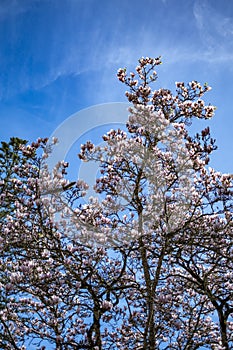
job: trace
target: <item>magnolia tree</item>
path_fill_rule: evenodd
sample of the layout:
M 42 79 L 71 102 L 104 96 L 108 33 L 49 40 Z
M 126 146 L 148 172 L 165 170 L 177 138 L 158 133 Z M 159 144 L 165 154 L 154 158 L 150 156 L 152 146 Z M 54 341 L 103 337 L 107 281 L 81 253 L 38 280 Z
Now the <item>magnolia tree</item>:
M 111 130 L 103 136 L 104 144 L 98 147 L 89 141 L 81 147 L 79 157 L 84 161 L 96 161 L 99 165 L 99 176 L 94 187 L 97 195 L 87 202 L 83 201 L 88 185 L 82 180 L 70 183 L 66 176 L 68 164 L 64 161 L 59 162 L 51 174 L 45 162 L 51 151 L 51 145 L 41 139 L 30 145 L 19 139 L 11 139 L 10 144 L 3 143 L 0 156 L 2 171 L 0 186 L 1 213 L 0 318 L 0 348 L 5 349 L 50 349 L 65 350 L 72 349 L 109 350 L 119 349 L 152 350 L 159 349 L 190 350 L 199 349 L 228 350 L 233 348 L 233 288 L 232 175 L 220 173 L 208 167 L 209 156 L 216 147 L 208 127 L 192 137 L 189 128 L 193 119 L 210 119 L 214 113 L 214 106 L 206 105 L 201 98 L 210 88 L 193 81 L 187 85 L 181 82 L 177 83 L 175 95 L 168 89 L 151 90 L 151 86 L 158 76 L 154 68 L 161 63 L 160 58 L 141 58 L 135 72 L 127 74 L 126 69 L 119 69 L 117 78 L 129 88 L 126 95 L 131 105 L 126 130 Z

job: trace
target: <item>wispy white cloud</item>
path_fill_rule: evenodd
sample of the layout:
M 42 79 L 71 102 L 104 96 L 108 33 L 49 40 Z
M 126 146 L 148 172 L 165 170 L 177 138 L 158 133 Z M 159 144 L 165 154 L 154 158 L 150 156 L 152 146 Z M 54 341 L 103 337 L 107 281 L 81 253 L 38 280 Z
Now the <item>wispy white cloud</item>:
M 214 8 L 214 4 L 206 0 L 196 0 L 193 8 L 193 12 L 196 23 L 197 28 L 201 39 L 204 50 L 203 51 L 203 58 L 211 62 L 232 62 L 233 56 L 233 19 L 227 16 L 222 12 Z
M 5 19 L 8 18 L 10 17 L 8 16 L 14 17 L 23 13 L 27 12 L 33 5 L 34 4 L 40 0 L 1 0 L 0 9 L 0 21 Z
M 1 65 L 6 82 L 0 85 L 0 96 L 22 92 L 28 89 L 41 89 L 53 83 L 59 78 L 68 75 L 79 75 L 87 71 L 103 71 L 103 79 L 110 69 L 115 69 L 123 65 L 127 66 L 134 65 L 138 58 L 143 55 L 149 55 L 154 56 L 161 55 L 167 59 L 170 64 L 197 62 L 203 61 L 208 63 L 231 62 L 233 58 L 233 19 L 218 12 L 208 0 L 202 0 L 190 1 L 190 6 L 186 6 L 183 15 L 179 9 L 183 0 L 177 3 L 171 0 L 162 0 L 155 6 L 154 0 L 148 0 L 147 12 L 141 14 L 138 9 L 139 1 L 126 2 L 119 7 L 118 1 L 104 1 L 98 7 L 95 0 L 86 0 L 84 5 L 83 1 L 75 0 L 65 0 L 55 7 L 56 1 L 26 0 L 1 0 L 0 11 L 0 19 L 22 14 L 9 28 L 10 33 L 6 45 L 6 52 L 10 51 Z M 190 34 L 186 34 L 184 28 L 188 28 Z M 25 27 L 25 23 L 29 23 L 28 27 Z M 34 6 L 37 2 L 38 6 Z

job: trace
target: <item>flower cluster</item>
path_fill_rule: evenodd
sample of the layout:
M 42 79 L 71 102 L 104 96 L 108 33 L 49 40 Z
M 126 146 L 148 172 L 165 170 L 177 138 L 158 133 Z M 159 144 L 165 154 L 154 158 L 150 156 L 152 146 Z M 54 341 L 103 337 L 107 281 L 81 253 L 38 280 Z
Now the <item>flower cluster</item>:
M 99 165 L 99 176 L 94 187 L 97 195 L 84 202 L 83 197 L 89 186 L 82 180 L 72 181 L 67 180 L 68 163 L 61 160 L 50 173 L 45 161 L 54 147 L 41 138 L 29 146 L 26 141 L 14 138 L 0 147 L 0 203 L 0 348 L 12 350 L 49 349 L 69 350 L 73 349 L 106 350 L 204 349 L 227 350 L 233 348 L 233 260 L 233 176 L 208 168 L 209 158 L 216 147 L 208 126 L 193 136 L 188 127 L 193 118 L 207 119 L 213 116 L 214 108 L 205 104 L 201 97 L 210 88 L 193 81 L 187 85 L 181 82 L 176 83 L 176 95 L 166 88 L 153 91 L 151 84 L 158 78 L 154 67 L 161 64 L 160 58 L 147 58 L 140 58 L 137 68 L 128 77 L 126 69 L 119 69 L 117 78 L 129 88 L 127 97 L 132 104 L 126 130 L 112 129 L 103 136 L 104 145 L 96 146 L 90 141 L 81 146 L 79 157 L 84 161 L 96 161 Z

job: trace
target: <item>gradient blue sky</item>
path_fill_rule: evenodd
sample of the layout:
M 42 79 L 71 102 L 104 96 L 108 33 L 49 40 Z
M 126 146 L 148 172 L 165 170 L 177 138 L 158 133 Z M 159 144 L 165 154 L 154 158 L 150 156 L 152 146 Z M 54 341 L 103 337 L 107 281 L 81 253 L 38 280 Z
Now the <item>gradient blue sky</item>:
M 97 104 L 116 101 L 126 102 L 124 86 L 117 81 L 116 72 L 119 67 L 134 67 L 141 56 L 162 56 L 164 64 L 158 68 L 158 76 L 157 87 L 164 87 L 174 89 L 174 82 L 196 80 L 209 83 L 213 90 L 207 94 L 205 100 L 217 106 L 216 117 L 209 123 L 220 149 L 214 154 L 212 165 L 223 172 L 233 172 L 233 140 L 232 136 L 233 128 L 233 1 L 228 0 L 75 0 L 0 0 L 0 117 L 1 123 L 0 140 L 8 140 L 10 136 L 17 136 L 31 141 L 40 136 L 49 136 L 70 115 L 84 108 Z

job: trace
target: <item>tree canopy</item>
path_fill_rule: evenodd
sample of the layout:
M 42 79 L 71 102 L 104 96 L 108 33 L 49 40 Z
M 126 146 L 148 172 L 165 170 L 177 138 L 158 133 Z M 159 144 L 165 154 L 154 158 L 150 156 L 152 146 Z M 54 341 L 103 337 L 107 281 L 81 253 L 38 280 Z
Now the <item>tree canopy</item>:
M 95 184 L 96 197 L 91 197 L 86 203 L 82 200 L 88 187 L 83 178 L 70 183 L 65 174 L 69 165 L 62 159 L 51 173 L 46 165 L 46 158 L 52 150 L 46 139 L 40 139 L 30 145 L 24 140 L 12 138 L 9 143 L 3 142 L 0 151 L 1 176 L 0 181 L 0 198 L 1 204 L 0 219 L 0 348 L 10 350 L 29 349 L 152 350 L 193 350 L 197 349 L 228 350 L 233 348 L 233 251 L 232 210 L 233 178 L 232 174 L 223 174 L 209 167 L 210 155 L 217 148 L 208 126 L 195 135 L 191 134 L 190 127 L 194 119 L 211 119 L 216 109 L 201 98 L 210 88 L 195 81 L 189 83 L 177 82 L 175 93 L 167 89 L 152 90 L 157 77 L 156 67 L 161 64 L 161 58 L 140 58 L 135 71 L 128 73 L 125 68 L 118 71 L 118 79 L 127 86 L 126 97 L 131 104 L 126 130 L 112 129 L 103 136 L 104 145 L 96 146 L 90 141 L 81 146 L 79 156 L 82 161 L 94 161 L 98 163 L 100 175 Z

